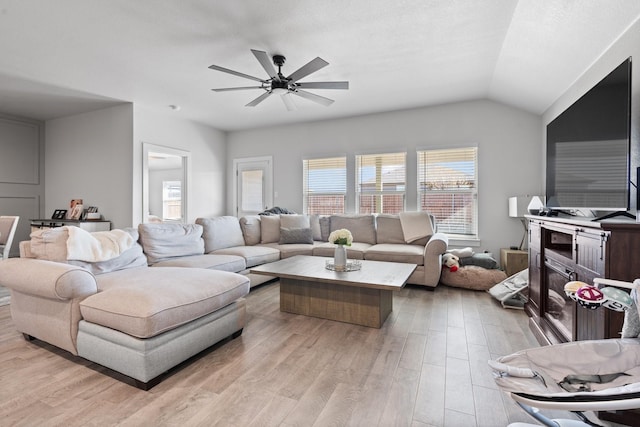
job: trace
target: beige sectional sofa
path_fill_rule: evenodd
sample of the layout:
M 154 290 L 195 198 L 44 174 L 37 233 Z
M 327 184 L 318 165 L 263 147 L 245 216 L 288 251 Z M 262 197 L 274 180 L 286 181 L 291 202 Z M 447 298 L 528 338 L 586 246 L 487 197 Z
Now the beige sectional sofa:
M 308 255 L 330 257 L 334 254 L 335 245 L 327 241 L 331 231 L 344 228 L 350 230 L 353 236 L 353 244 L 347 248 L 347 256 L 352 259 L 414 263 L 418 266 L 407 283 L 436 288 L 439 282 L 441 271 L 441 255 L 447 251 L 448 240 L 446 235 L 435 232 L 407 244 L 399 215 L 376 215 L 340 215 L 322 216 L 294 215 L 248 216 L 240 218 L 225 216 L 213 218 L 198 218 L 195 224 L 142 224 L 138 227 L 141 242 L 150 265 L 209 268 L 236 272 L 249 276 L 252 287 L 271 279 L 267 276 L 250 274 L 251 267 L 297 255 Z M 436 229 L 434 218 L 428 215 L 432 230 Z
M 183 361 L 227 337 L 240 335 L 246 322 L 244 297 L 251 287 L 271 279 L 267 276 L 250 274 L 251 267 L 297 255 L 333 256 L 335 246 L 327 241 L 330 231 L 346 228 L 353 234 L 354 242 L 348 249 L 348 258 L 413 263 L 419 265 L 407 282 L 430 287 L 438 286 L 441 269 L 441 257 L 447 248 L 447 236 L 431 232 L 408 244 L 399 215 L 336 215 L 324 217 L 301 215 L 200 218 L 194 224 L 151 223 L 139 225 L 137 229 L 115 230 L 110 232 L 88 233 L 70 226 L 34 232 L 30 241 L 20 242 L 21 257 L 0 261 L 0 284 L 11 289 L 11 314 L 16 327 L 28 339 L 36 338 L 133 378 L 137 386 L 146 389 L 156 384 L 162 374 Z M 95 247 L 87 243 L 106 236 L 112 239 Z M 104 247 L 120 249 L 106 258 Z M 429 230 L 435 230 L 433 218 L 428 216 Z

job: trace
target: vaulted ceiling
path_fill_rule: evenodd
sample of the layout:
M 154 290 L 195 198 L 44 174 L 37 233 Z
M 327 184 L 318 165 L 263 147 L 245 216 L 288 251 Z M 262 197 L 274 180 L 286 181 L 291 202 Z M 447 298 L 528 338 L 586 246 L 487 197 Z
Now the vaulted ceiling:
M 640 16 L 639 0 L 350 0 L 255 0 L 233 1 L 187 0 L 173 1 L 142 0 L 0 0 L 0 112 L 44 120 L 101 108 L 121 102 L 131 102 L 151 110 L 205 123 L 223 131 L 359 115 L 484 98 L 508 104 L 540 115 Z M 287 111 L 278 96 L 272 96 L 254 108 L 244 106 L 264 92 L 260 89 L 234 92 L 211 92 L 212 87 L 252 86 L 255 82 L 207 68 L 213 64 L 261 78 L 269 78 L 250 49 L 287 56 L 282 74 L 289 74 L 317 56 L 331 64 L 300 81 L 350 81 L 350 90 L 308 90 L 336 101 L 327 107 L 296 97 L 297 111 Z

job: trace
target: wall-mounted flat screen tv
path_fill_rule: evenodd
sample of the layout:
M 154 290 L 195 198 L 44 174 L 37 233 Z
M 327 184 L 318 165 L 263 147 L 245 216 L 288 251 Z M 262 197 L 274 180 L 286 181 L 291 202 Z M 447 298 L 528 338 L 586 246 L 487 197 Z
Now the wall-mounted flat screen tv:
M 579 210 L 604 211 L 625 211 L 629 210 L 630 187 L 630 118 L 631 82 L 631 57 L 621 64 L 550 123 L 547 128 L 546 173 L 546 199 L 548 208 L 566 211 Z

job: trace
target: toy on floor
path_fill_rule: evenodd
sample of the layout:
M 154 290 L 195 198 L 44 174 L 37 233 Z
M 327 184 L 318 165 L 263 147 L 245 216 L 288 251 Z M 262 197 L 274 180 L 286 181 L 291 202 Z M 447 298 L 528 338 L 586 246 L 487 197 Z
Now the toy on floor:
M 442 257 L 442 261 L 444 266 L 449 268 L 448 269 L 452 272 L 456 272 L 460 266 L 459 261 L 459 257 L 451 253 L 445 253 Z

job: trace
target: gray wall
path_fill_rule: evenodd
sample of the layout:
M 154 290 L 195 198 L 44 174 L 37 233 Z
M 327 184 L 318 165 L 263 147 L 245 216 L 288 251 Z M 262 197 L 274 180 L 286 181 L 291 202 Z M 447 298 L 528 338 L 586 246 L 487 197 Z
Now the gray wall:
M 488 250 L 498 256 L 500 248 L 519 244 L 524 232 L 520 221 L 507 217 L 507 198 L 514 195 L 537 194 L 542 190 L 541 178 L 542 162 L 540 143 L 542 137 L 540 117 L 505 105 L 485 100 L 479 100 L 431 107 L 327 121 L 232 132 L 228 136 L 227 164 L 231 164 L 233 159 L 269 155 L 273 156 L 275 205 L 302 212 L 302 162 L 304 158 L 348 155 L 348 178 L 353 188 L 354 173 L 353 156 L 357 154 L 407 151 L 407 183 L 417 182 L 416 149 L 428 149 L 473 146 L 479 147 L 479 242 L 456 242 L 460 246 L 475 245 L 475 251 Z M 233 193 L 231 169 L 227 175 L 227 214 L 233 214 Z M 407 191 L 407 210 L 416 210 L 417 198 L 415 185 L 409 185 Z M 350 201 L 350 211 L 355 208 Z
M 223 215 L 227 209 L 225 196 L 227 163 L 226 134 L 214 128 L 180 118 L 178 113 L 171 111 L 167 114 L 149 110 L 140 106 L 134 106 L 135 124 L 133 146 L 133 205 L 134 209 L 133 224 L 142 222 L 142 143 L 145 142 L 191 152 L 191 163 L 189 181 L 188 215 L 187 222 L 194 222 L 197 217 L 210 217 Z
M 46 185 L 45 214 L 50 216 L 54 209 L 68 209 L 71 199 L 83 199 L 85 206 L 97 206 L 104 217 L 112 222 L 112 228 L 130 227 L 132 223 L 132 164 L 133 110 L 132 103 L 117 106 L 95 111 L 47 121 L 45 127 L 45 179 Z
M 0 114 L 0 215 L 15 216 L 20 217 L 12 245 L 10 255 L 19 256 L 18 242 L 29 239 L 30 229 L 30 219 L 40 218 L 44 213 L 44 196 L 45 192 L 44 177 L 44 122 Z
M 541 147 L 543 159 L 546 154 L 546 126 L 561 113 L 602 79 L 627 58 L 632 56 L 632 91 L 631 114 L 631 182 L 637 185 L 635 171 L 640 165 L 640 21 L 636 21 L 587 71 L 554 103 L 546 110 L 542 117 L 543 135 L 543 143 Z M 636 191 L 632 185 L 631 198 L 631 209 L 636 210 Z M 544 189 L 545 174 L 543 169 L 542 178 L 542 184 Z

